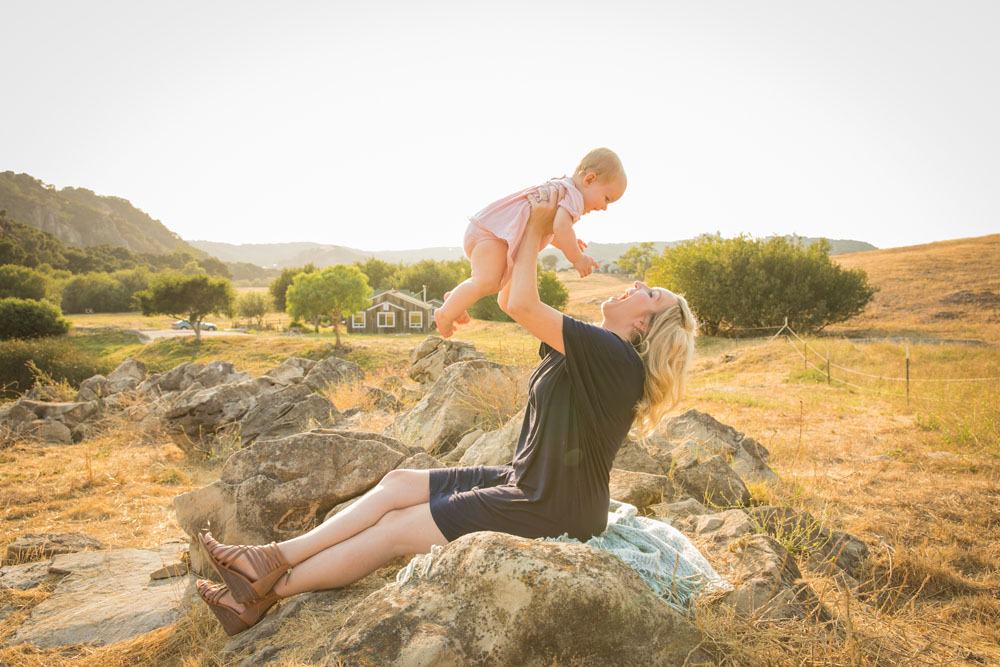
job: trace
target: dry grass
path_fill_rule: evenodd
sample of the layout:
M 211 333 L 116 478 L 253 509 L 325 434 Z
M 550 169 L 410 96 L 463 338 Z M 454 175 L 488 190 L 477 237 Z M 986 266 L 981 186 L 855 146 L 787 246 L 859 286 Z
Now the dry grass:
M 846 268 L 863 268 L 868 274 L 869 280 L 881 289 L 864 313 L 829 330 L 877 336 L 890 335 L 928 335 L 947 338 L 977 338 L 1000 343 L 1000 233 L 987 236 L 834 256 L 835 260 Z
M 827 383 L 814 372 L 803 372 L 801 357 L 782 339 L 765 346 L 760 342 L 735 345 L 705 341 L 684 407 L 697 408 L 758 438 L 771 452 L 771 463 L 784 482 L 776 488 L 754 490 L 757 502 L 803 508 L 828 526 L 848 531 L 867 542 L 872 554 L 858 591 L 844 590 L 830 579 L 812 578 L 814 586 L 839 622 L 837 631 L 829 632 L 810 622 L 771 623 L 757 619 L 739 619 L 721 609 L 703 609 L 697 622 L 711 638 L 722 664 L 898 664 L 910 661 L 920 664 L 996 664 L 1000 659 L 1000 525 L 995 517 L 1000 491 L 996 422 L 983 414 L 980 406 L 998 404 L 1000 389 L 993 385 L 968 388 L 959 403 L 910 400 Z M 925 377 L 994 368 L 1000 363 L 1000 352 L 994 348 L 917 346 Z M 833 348 L 833 356 L 874 374 L 889 374 L 900 353 L 888 345 L 858 345 L 843 341 Z M 930 413 L 943 426 L 930 429 L 920 426 Z M 829 341 L 809 340 L 812 346 L 825 346 Z

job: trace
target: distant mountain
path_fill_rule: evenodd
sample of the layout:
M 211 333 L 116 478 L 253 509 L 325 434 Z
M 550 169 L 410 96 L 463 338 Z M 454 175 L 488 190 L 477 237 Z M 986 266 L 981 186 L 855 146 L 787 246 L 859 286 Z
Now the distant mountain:
M 59 190 L 27 174 L 18 174 L 8 171 L 0 173 L 0 209 L 6 209 L 9 217 L 38 230 L 50 233 L 63 242 L 86 247 L 104 245 L 125 247 L 132 252 L 166 254 L 179 249 L 198 254 L 176 234 L 126 200 L 118 197 L 98 195 L 88 189 L 68 187 Z
M 194 247 L 227 262 L 249 262 L 260 266 L 281 268 L 302 266 L 308 263 L 323 267 L 339 264 L 349 264 L 372 257 L 388 262 L 410 264 L 426 259 L 439 260 L 455 260 L 465 257 L 461 247 L 433 247 L 410 250 L 368 251 L 341 246 L 305 242 L 265 244 L 233 244 L 195 240 L 187 242 Z M 602 265 L 616 262 L 625 251 L 640 242 L 624 243 L 591 243 L 586 251 Z M 872 244 L 851 240 L 831 240 L 831 255 L 877 249 Z M 559 267 L 568 266 L 558 250 L 550 248 L 542 252 L 541 256 L 553 254 L 560 258 Z M 666 247 L 672 247 L 682 241 L 664 242 L 654 242 L 655 251 L 659 253 Z M 800 237 L 805 244 L 810 245 L 819 238 Z

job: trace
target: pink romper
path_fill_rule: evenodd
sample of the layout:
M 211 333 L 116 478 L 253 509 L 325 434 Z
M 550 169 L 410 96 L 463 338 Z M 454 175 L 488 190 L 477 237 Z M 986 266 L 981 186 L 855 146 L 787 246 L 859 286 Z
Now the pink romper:
M 465 233 L 463 245 L 466 256 L 471 259 L 473 247 L 481 241 L 488 239 L 497 239 L 508 243 L 507 267 L 501 281 L 501 287 L 507 284 L 510 278 L 514 260 L 530 214 L 530 206 L 527 200 L 528 195 L 551 183 L 561 185 L 565 188 L 565 194 L 558 204 L 570 214 L 575 224 L 581 216 L 583 209 L 583 196 L 568 176 L 548 181 L 544 185 L 531 187 L 503 198 L 489 205 L 470 218 L 470 222 Z M 539 252 L 552 242 L 554 234 L 547 234 L 540 240 Z

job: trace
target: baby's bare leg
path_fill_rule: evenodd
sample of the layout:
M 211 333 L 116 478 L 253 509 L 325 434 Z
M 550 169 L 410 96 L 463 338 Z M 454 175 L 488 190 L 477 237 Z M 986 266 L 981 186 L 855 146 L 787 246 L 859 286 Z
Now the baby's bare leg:
M 484 296 L 497 293 L 500 281 L 507 267 L 507 243 L 497 239 L 484 239 L 474 246 L 471 258 L 471 276 L 455 288 L 447 297 L 443 306 L 435 311 L 434 315 L 439 334 L 446 338 L 453 334 L 455 321 L 464 314 L 467 308 Z

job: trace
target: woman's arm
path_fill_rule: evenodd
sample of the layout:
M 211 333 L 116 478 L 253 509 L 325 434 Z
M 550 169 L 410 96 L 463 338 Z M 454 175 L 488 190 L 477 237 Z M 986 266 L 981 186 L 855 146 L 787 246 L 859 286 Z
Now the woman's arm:
M 531 213 L 514 262 L 511 279 L 505 294 L 501 294 L 499 302 L 504 311 L 533 335 L 559 352 L 564 353 L 561 313 L 540 301 L 537 288 L 537 261 L 539 245 L 545 232 L 551 229 L 558 203 L 557 190 L 551 187 L 540 191 L 545 201 L 529 198 Z

